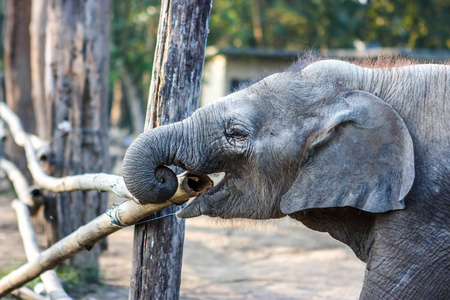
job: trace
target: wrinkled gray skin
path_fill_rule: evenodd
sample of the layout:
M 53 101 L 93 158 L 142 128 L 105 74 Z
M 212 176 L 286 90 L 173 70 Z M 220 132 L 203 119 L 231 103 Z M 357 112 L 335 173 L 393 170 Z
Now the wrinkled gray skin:
M 441 65 L 420 65 L 389 69 L 369 69 L 338 61 L 318 61 L 302 69 L 272 75 L 243 90 L 239 91 L 195 112 L 191 117 L 181 122 L 155 129 L 141 135 L 129 148 L 124 159 L 124 178 L 128 188 L 142 203 L 165 201 L 174 193 L 174 175 L 161 166 L 175 164 L 195 174 L 226 172 L 225 178 L 220 184 L 194 199 L 177 215 L 186 218 L 202 215 L 225 218 L 270 219 L 288 215 L 315 230 L 328 232 L 333 237 L 349 245 L 358 257 L 367 264 L 361 299 L 450 299 L 450 98 L 450 67 Z

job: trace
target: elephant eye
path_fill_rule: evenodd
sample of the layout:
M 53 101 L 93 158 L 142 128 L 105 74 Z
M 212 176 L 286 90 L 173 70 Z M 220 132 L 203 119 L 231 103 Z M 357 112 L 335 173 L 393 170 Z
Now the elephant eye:
M 241 143 L 245 141 L 249 134 L 247 129 L 244 127 L 240 125 L 230 125 L 225 131 L 225 135 L 227 140 L 230 144 L 235 145 L 238 143 Z

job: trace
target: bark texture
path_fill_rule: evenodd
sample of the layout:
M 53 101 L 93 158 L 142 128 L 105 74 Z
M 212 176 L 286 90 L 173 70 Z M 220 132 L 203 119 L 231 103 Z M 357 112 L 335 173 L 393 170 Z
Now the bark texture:
M 30 35 L 29 30 L 31 11 L 31 0 L 10 0 L 6 2 L 6 17 L 4 37 L 5 84 L 6 102 L 11 109 L 17 113 L 26 131 L 31 133 L 35 133 L 35 120 L 32 100 L 31 95 L 30 56 Z M 27 179 L 31 179 L 30 175 L 26 168 L 26 163 L 23 150 L 14 144 L 14 142 L 9 138 L 5 146 L 5 150 L 7 155 L 19 168 L 26 175 Z
M 32 96 L 36 121 L 36 132 L 39 137 L 46 140 L 50 137 L 50 128 L 47 128 L 47 120 L 49 116 L 49 109 L 45 97 L 45 82 L 44 78 L 45 74 L 45 39 L 46 19 L 47 15 L 46 10 L 47 0 L 33 0 L 31 4 L 30 38 L 31 52 L 30 62 L 31 66 Z
M 50 109 L 47 126 L 51 129 L 51 175 L 60 177 L 77 174 L 109 171 L 109 161 L 107 131 L 108 85 L 109 45 L 109 14 L 110 4 L 109 0 L 68 1 L 58 0 L 47 1 L 45 73 L 46 96 Z M 96 191 L 76 191 L 78 192 L 56 194 L 56 213 L 49 217 L 57 222 L 60 238 L 64 237 L 106 210 L 107 206 L 107 196 Z M 72 259 L 71 263 L 80 268 L 90 268 L 94 275 L 98 270 L 98 258 L 102 247 L 97 244 L 88 252 L 81 252 Z
M 163 0 L 161 4 L 161 11 L 154 65 L 146 119 L 145 130 L 161 125 L 179 121 L 191 115 L 199 105 L 199 99 L 209 18 L 212 0 L 186 1 L 177 1 Z M 129 299 L 178 299 L 181 276 L 182 251 L 184 238 L 184 221 L 173 216 L 148 223 L 137 225 L 135 229 L 131 282 Z M 178 207 L 170 207 L 158 213 L 157 216 L 164 215 L 175 212 Z

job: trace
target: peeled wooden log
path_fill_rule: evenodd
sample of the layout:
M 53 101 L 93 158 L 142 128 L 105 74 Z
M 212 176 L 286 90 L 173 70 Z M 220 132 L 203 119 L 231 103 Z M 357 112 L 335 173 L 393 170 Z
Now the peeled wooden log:
M 34 202 L 28 189 L 29 186 L 26 179 L 18 168 L 10 161 L 0 157 L 0 168 L 5 171 L 7 176 L 11 182 L 17 195 L 20 200 L 32 209 L 38 209 L 39 204 Z
M 36 239 L 36 236 L 31 221 L 30 214 L 30 210 L 34 209 L 37 210 L 38 204 L 34 203 L 29 190 L 29 186 L 25 177 L 13 163 L 5 159 L 1 158 L 0 161 L 0 167 L 4 170 L 11 181 L 20 200 L 13 200 L 12 205 L 15 210 L 17 215 L 19 231 L 20 231 L 26 254 L 29 261 L 39 256 L 40 252 Z M 55 271 L 51 270 L 41 274 L 41 279 L 44 285 L 47 294 L 51 295 L 53 299 L 71 299 L 65 292 L 57 276 Z M 33 296 L 28 291 L 22 290 L 22 295 Z
M 26 287 L 22 287 L 18 289 L 13 291 L 11 294 L 19 298 L 27 300 L 48 300 L 49 298 L 42 296 L 36 293 L 30 289 Z
M 17 116 L 4 102 L 0 102 L 0 118 L 4 120 L 7 123 L 14 140 L 17 145 L 23 147 L 26 139 L 30 139 L 34 149 L 39 149 L 46 146 L 47 143 L 35 135 L 27 134 L 24 130 L 19 118 Z

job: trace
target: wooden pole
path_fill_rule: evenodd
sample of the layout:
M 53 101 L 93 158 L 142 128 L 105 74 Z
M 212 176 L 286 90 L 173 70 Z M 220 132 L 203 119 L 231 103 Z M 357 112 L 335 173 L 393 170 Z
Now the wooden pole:
M 162 0 L 161 5 L 161 10 L 151 86 L 149 96 L 145 130 L 161 125 L 179 121 L 189 116 L 198 108 L 209 18 L 212 0 L 190 0 L 186 1 Z M 169 217 L 153 222 L 139 225 L 135 227 L 131 279 L 129 299 L 178 299 L 181 276 L 181 269 L 184 234 L 184 221 L 175 217 Z M 177 208 L 173 207 L 158 212 L 157 216 L 175 212 Z

